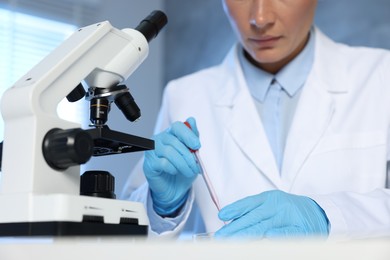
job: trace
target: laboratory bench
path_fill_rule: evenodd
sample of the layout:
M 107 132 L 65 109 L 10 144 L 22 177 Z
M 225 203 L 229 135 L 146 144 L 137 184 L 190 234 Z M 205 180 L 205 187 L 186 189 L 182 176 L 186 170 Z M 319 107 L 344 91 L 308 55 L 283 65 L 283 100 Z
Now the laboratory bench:
M 362 259 L 373 260 L 390 260 L 390 239 L 380 239 L 349 241 L 324 241 L 302 240 L 258 241 L 254 240 L 238 241 L 194 240 L 172 241 L 131 237 L 60 237 L 58 238 L 0 238 L 0 260 L 37 259 L 41 260 L 50 259 L 62 260 L 83 259 L 97 260 L 102 259 L 113 259 L 117 260 L 126 259 L 167 259 L 171 260 L 180 259 L 190 260 L 195 259 L 234 259 L 291 260 L 318 260 L 349 259 L 358 260 Z

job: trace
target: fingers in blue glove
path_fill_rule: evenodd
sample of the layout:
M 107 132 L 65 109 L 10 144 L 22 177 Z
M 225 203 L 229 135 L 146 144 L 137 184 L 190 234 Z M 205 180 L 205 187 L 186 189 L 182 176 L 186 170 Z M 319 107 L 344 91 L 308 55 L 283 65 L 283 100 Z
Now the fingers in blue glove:
M 272 239 L 288 238 L 293 237 L 302 237 L 302 233 L 304 232 L 302 229 L 302 228 L 295 226 L 290 226 L 288 227 L 284 227 L 271 229 L 267 231 L 264 235 L 266 237 Z
M 195 156 L 191 153 L 189 149 L 199 149 L 200 144 L 194 119 L 192 118 L 191 122 L 194 126 L 195 131 L 193 131 L 187 127 L 181 122 L 174 122 L 170 128 L 154 137 L 155 143 L 155 149 L 150 151 L 145 152 L 145 163 L 148 168 L 157 175 L 161 174 L 162 172 L 173 175 L 180 173 L 188 177 L 193 177 L 202 170 L 196 162 Z
M 232 221 L 216 232 L 216 237 L 225 237 L 234 235 L 236 237 L 245 237 L 243 236 L 251 237 L 253 236 L 262 237 L 267 230 L 267 220 L 271 218 L 275 214 L 274 210 L 261 211 L 261 206 L 267 201 L 267 196 L 260 194 L 258 195 L 250 196 L 233 203 L 221 209 L 219 213 L 219 218 L 225 222 Z
M 188 121 L 194 129 L 189 129 L 184 123 L 180 122 L 173 123 L 170 128 L 154 136 L 155 144 L 155 150 L 145 151 L 144 170 L 145 176 L 148 181 L 155 211 L 162 216 L 171 216 L 176 214 L 178 209 L 184 204 L 188 196 L 192 184 L 198 174 L 202 171 L 197 163 L 194 155 L 189 149 L 199 149 L 200 145 L 199 134 L 196 126 L 195 119 L 189 117 Z
M 218 215 L 220 219 L 224 221 L 228 221 L 239 218 L 240 217 L 252 211 L 256 208 L 260 207 L 267 199 L 267 196 L 262 195 L 263 193 L 262 194 L 250 196 L 235 202 L 222 208 Z
M 187 122 L 190 124 L 191 128 L 191 129 L 197 137 L 199 137 L 199 133 L 197 127 L 195 119 L 193 117 L 189 117 L 186 121 Z M 200 144 L 197 144 L 195 145 L 199 147 L 195 149 L 191 148 L 191 149 L 196 150 L 200 148 Z
M 328 233 L 328 220 L 324 212 L 314 201 L 307 197 L 294 195 L 279 191 L 269 191 L 254 196 L 248 197 L 227 206 L 220 211 L 219 216 L 223 221 L 232 221 L 216 232 L 215 237 L 241 237 L 245 236 L 250 237 L 254 236 L 258 237 L 293 236 L 304 236 L 313 235 L 326 236 Z

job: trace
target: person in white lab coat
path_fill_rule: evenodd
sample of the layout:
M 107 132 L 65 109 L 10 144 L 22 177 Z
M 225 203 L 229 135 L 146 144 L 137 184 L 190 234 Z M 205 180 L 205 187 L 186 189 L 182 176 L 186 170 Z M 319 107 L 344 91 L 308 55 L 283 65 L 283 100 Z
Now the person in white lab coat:
M 124 194 L 126 198 L 144 202 L 150 219 L 150 234 L 169 237 L 177 236 L 189 222 L 190 215 L 195 214 L 197 221 L 191 223 L 194 227 L 203 222 L 205 232 L 214 232 L 217 237 L 252 237 L 256 238 L 310 236 L 357 238 L 390 235 L 390 198 L 388 164 L 390 156 L 390 53 L 386 50 L 352 47 L 332 41 L 313 25 L 317 0 L 222 0 L 224 8 L 239 41 L 231 50 L 221 64 L 170 82 L 164 92 L 162 105 L 155 131 L 155 150 L 146 152 L 143 163 L 129 177 Z M 199 173 L 200 169 L 190 149 L 198 149 L 222 209 L 218 212 Z M 192 128 L 186 127 L 185 120 Z

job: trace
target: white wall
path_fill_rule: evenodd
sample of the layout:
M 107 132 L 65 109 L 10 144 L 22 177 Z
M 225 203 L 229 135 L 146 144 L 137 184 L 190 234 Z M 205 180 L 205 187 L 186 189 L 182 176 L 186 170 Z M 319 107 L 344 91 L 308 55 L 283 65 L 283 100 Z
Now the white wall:
M 114 103 L 112 109 L 109 115 L 108 126 L 113 130 L 124 132 L 134 135 L 150 138 L 152 134 L 161 99 L 161 95 L 163 87 L 163 56 L 164 28 L 160 33 L 157 38 L 150 43 L 150 50 L 148 58 L 130 78 L 126 83 L 141 110 L 142 117 L 136 122 L 129 122 L 116 107 Z M 151 1 L 139 0 L 112 0 L 108 1 L 101 1 L 100 11 L 94 17 L 92 23 L 107 20 L 115 27 L 119 29 L 128 27 L 133 28 L 153 10 L 163 10 L 163 0 L 155 0 Z M 116 194 L 120 196 L 120 191 L 126 178 L 141 156 L 143 152 L 138 152 L 119 155 L 113 155 L 102 157 L 93 158 L 81 169 L 85 170 L 105 170 L 110 172 L 116 177 Z

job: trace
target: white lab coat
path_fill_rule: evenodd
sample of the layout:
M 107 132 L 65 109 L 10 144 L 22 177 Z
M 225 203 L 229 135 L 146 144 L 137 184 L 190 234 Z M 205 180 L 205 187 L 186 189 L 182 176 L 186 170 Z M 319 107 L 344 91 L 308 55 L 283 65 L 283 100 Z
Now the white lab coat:
M 282 170 L 279 172 L 260 119 L 244 78 L 237 54 L 237 47 L 233 48 L 222 64 L 170 82 L 164 92 L 163 101 L 156 128 L 156 132 L 164 131 L 173 121 L 185 121 L 190 115 L 196 118 L 200 136 L 201 146 L 200 153 L 220 201 L 221 205 L 225 206 L 239 199 L 273 189 L 279 189 L 290 193 L 306 195 L 312 198 L 324 209 L 331 224 L 330 237 L 356 238 L 376 236 L 390 236 L 390 195 L 387 166 L 390 155 L 390 55 L 388 51 L 368 48 L 352 48 L 332 41 L 316 29 L 315 57 L 313 67 L 303 88 L 287 139 Z M 217 218 L 217 211 L 200 176 L 195 182 L 186 210 L 189 211 L 194 199 L 196 201 L 207 232 L 216 231 L 224 224 Z M 126 193 L 131 193 L 140 183 L 143 178 L 136 180 L 141 171 L 131 173 Z M 147 202 L 147 184 L 132 193 L 131 199 Z M 183 221 L 174 229 L 163 234 L 176 234 L 181 231 L 189 213 L 185 213 Z

